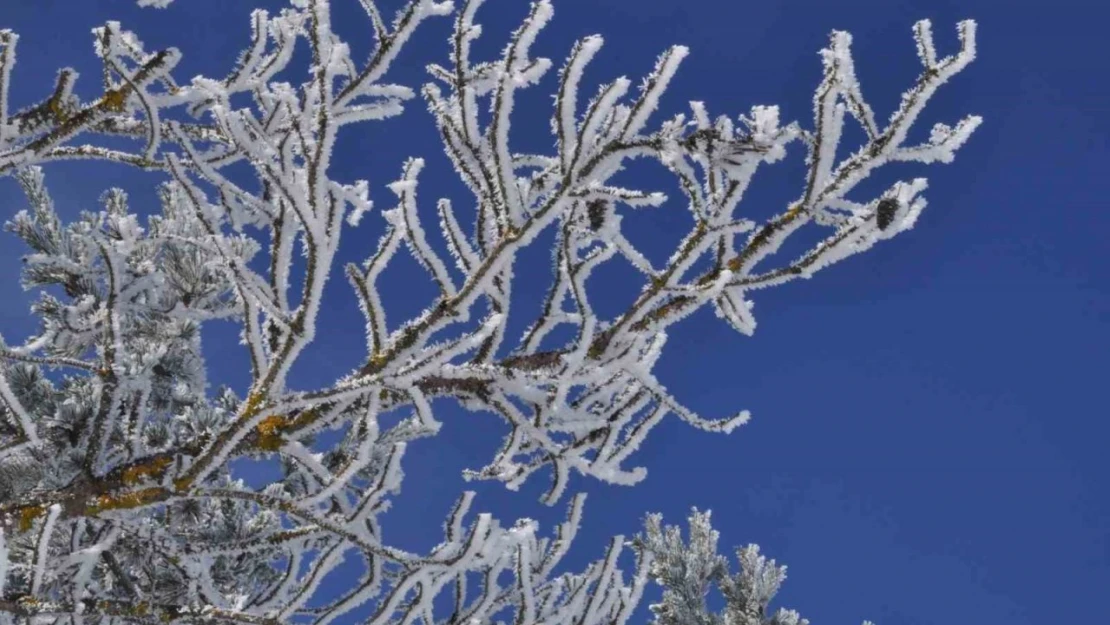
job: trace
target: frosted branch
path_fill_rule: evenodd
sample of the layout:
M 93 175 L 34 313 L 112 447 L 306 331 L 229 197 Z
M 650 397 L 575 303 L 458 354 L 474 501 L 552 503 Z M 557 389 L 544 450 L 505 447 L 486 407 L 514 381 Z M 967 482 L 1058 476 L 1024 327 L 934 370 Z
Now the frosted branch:
M 398 205 L 380 212 L 385 234 L 344 269 L 366 321 L 366 359 L 345 377 L 317 388 L 293 389 L 288 374 L 314 341 L 344 233 L 372 215 L 369 181 L 334 179 L 335 144 L 347 125 L 396 117 L 417 90 L 385 81 L 386 73 L 421 23 L 455 10 L 449 2 L 407 0 L 390 21 L 374 0 L 358 0 L 372 45 L 363 63 L 333 28 L 332 1 L 295 0 L 279 12 L 253 11 L 244 50 L 227 75 L 176 81 L 177 51 L 147 51 L 137 36 L 111 21 L 95 31 L 95 51 L 104 66 L 103 93 L 87 103 L 75 96 L 76 71 L 61 70 L 51 93 L 19 112 L 10 109 L 18 37 L 0 30 L 0 174 L 14 174 L 30 204 L 7 225 L 28 247 L 23 276 L 28 287 L 45 289 L 33 309 L 42 328 L 19 347 L 0 347 L 0 614 L 27 620 L 94 617 L 125 622 L 221 621 L 265 625 L 304 620 L 326 625 L 363 608 L 372 624 L 441 625 L 494 622 L 511 613 L 519 625 L 625 625 L 651 578 L 667 588 L 656 620 L 674 624 L 801 625 L 797 613 L 765 611 L 784 574 L 752 547 L 739 552 L 740 573 L 729 576 L 706 515 L 693 515 L 689 545 L 652 516 L 645 537 L 635 540 L 631 581 L 621 572 L 628 545 L 617 536 L 601 558 L 576 573 L 554 574 L 579 529 L 583 498 L 572 494 L 567 519 L 546 539 L 530 519 L 503 526 L 465 494 L 446 516 L 443 541 L 425 554 L 392 547 L 380 521 L 403 485 L 406 449 L 444 434 L 436 400 L 448 400 L 508 426 L 498 452 L 464 476 L 516 487 L 540 474 L 550 477 L 547 505 L 563 499 L 575 475 L 628 486 L 648 477 L 633 459 L 654 428 L 671 415 L 697 428 L 726 434 L 750 419 L 746 410 L 718 420 L 704 417 L 670 394 L 654 373 L 671 327 L 706 305 L 744 335 L 754 332 L 756 291 L 807 277 L 910 229 L 926 208 L 924 177 L 897 181 L 871 197 L 857 192 L 861 181 L 891 162 L 949 163 L 982 121 L 977 116 L 937 126 L 921 145 L 904 144 L 931 96 L 975 57 L 975 23 L 959 24 L 960 51 L 940 58 L 927 21 L 912 30 L 923 70 L 885 123 L 865 98 L 848 33 L 834 32 L 822 54 L 823 76 L 814 93 L 812 122 L 788 124 L 773 105 L 715 117 L 702 101 L 661 120 L 658 111 L 688 49 L 668 47 L 640 82 L 621 75 L 583 86 L 586 69 L 603 45 L 596 34 L 575 43 L 554 79 L 550 150 L 515 148 L 516 104 L 526 89 L 543 88 L 552 62 L 532 53 L 555 8 L 550 0 L 538 0 L 492 59 L 474 59 L 482 0 L 466 0 L 455 14 L 446 64 L 427 67 L 431 82 L 420 89 L 449 160 L 469 194 L 422 206 L 417 192 L 425 158 L 409 157 L 390 189 Z M 167 174 L 158 212 L 141 223 L 118 189 L 106 193 L 101 209 L 63 225 L 37 164 L 91 157 Z M 613 179 L 635 160 L 672 177 L 690 222 L 666 262 L 652 262 L 623 228 L 628 211 L 671 210 L 658 189 L 624 187 Z M 245 398 L 210 385 L 198 328 L 217 318 L 238 323 L 252 374 Z M 761 223 L 740 212 L 746 192 L 758 170 L 782 160 L 796 142 L 809 152 L 798 198 Z M 387 325 L 381 280 L 403 247 L 418 261 L 440 291 L 415 317 Z M 552 229 L 552 284 L 522 337 L 506 336 L 520 289 L 515 260 Z M 595 305 L 597 271 L 622 259 L 640 272 L 640 291 L 627 308 L 606 319 Z M 233 459 L 271 457 L 282 477 L 259 489 L 234 480 Z M 323 586 L 348 561 L 361 564 L 364 574 L 324 601 Z M 820 230 L 816 242 L 792 261 L 776 253 L 802 228 Z M 706 611 L 702 589 L 715 583 L 728 604 L 721 615 Z M 842 150 L 851 123 L 861 129 L 861 145 Z M 436 597 L 447 591 L 455 596 L 448 615 Z M 317 444 L 329 430 L 338 441 L 325 450 Z M 66 378 L 44 375 L 45 368 L 66 368 Z M 243 182 L 243 169 L 258 181 L 257 190 Z

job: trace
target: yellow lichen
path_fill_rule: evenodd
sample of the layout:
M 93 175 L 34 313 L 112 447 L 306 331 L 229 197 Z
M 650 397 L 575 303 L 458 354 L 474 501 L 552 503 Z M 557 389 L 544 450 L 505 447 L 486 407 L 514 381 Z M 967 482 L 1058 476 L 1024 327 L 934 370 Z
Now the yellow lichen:
M 160 457 L 148 462 L 127 469 L 123 472 L 122 479 L 122 483 L 129 486 L 137 483 L 143 478 L 149 476 L 155 476 L 163 472 L 172 461 L 169 457 Z
M 111 90 L 105 93 L 101 101 L 103 105 L 107 110 L 115 112 L 121 112 L 125 110 L 127 98 L 127 92 L 123 89 Z
M 283 429 L 287 431 L 305 426 L 316 420 L 318 416 L 317 412 L 313 409 L 308 409 L 302 411 L 293 419 L 286 424 Z
M 369 358 L 369 365 L 373 370 L 377 370 L 386 364 L 386 356 L 380 352 L 376 352 Z
M 284 445 L 285 441 L 282 435 L 285 432 L 303 427 L 313 422 L 320 415 L 314 410 L 308 409 L 301 412 L 291 419 L 283 415 L 271 415 L 264 418 L 255 428 L 258 433 L 257 448 L 269 451 L 276 451 Z
M 269 451 L 276 451 L 282 446 L 283 442 L 281 435 L 281 431 L 287 425 L 287 418 L 281 415 L 270 415 L 263 419 L 256 427 L 259 436 L 257 446 L 262 449 Z
M 61 98 L 54 97 L 50 99 L 47 104 L 47 108 L 54 117 L 57 122 L 62 123 L 67 119 L 67 112 L 62 105 Z
M 259 411 L 265 398 L 264 394 L 255 392 L 248 395 L 242 413 L 242 418 L 249 419 L 256 415 Z
M 126 611 L 132 616 L 146 616 L 149 612 L 150 605 L 145 601 L 141 601 L 132 606 Z
M 43 515 L 46 510 L 46 506 L 42 505 L 31 505 L 23 508 L 20 512 L 18 528 L 20 532 L 25 532 L 31 529 L 35 519 Z
M 159 487 L 154 487 L 113 495 L 103 495 L 97 498 L 95 502 L 87 507 L 87 514 L 92 515 L 108 510 L 129 509 L 144 505 L 158 499 L 165 491 Z

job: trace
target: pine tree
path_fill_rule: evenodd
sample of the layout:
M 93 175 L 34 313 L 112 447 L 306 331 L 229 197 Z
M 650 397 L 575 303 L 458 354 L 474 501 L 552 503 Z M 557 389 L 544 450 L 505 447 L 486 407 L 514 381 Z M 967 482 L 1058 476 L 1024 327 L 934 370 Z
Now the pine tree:
M 668 414 L 708 431 L 729 432 L 749 419 L 746 410 L 720 420 L 702 418 L 669 394 L 653 373 L 671 325 L 705 305 L 745 335 L 754 332 L 753 294 L 813 273 L 911 228 L 925 205 L 923 178 L 896 183 L 873 199 L 846 199 L 874 170 L 894 161 L 949 162 L 981 120 L 936 126 L 924 144 L 906 145 L 909 130 L 936 89 L 974 59 L 974 22 L 959 24 L 960 51 L 939 59 L 927 21 L 913 27 L 923 70 L 886 124 L 879 123 L 856 80 L 848 33 L 832 33 L 810 125 L 781 122 L 777 107 L 755 106 L 746 115 L 712 117 L 704 103 L 658 122 L 655 110 L 687 51 L 677 46 L 664 51 L 637 91 L 626 77 L 604 83 L 586 103 L 579 95 L 584 71 L 604 41 L 595 35 L 575 43 L 555 80 L 551 153 L 519 153 L 510 147 L 514 100 L 548 74 L 553 61 L 532 55 L 532 45 L 554 12 L 550 0 L 538 0 L 496 59 L 473 59 L 481 0 L 411 0 L 388 22 L 373 0 L 361 0 L 375 46 L 363 64 L 332 29 L 329 0 L 294 0 L 279 13 L 253 12 L 251 40 L 228 76 L 175 81 L 177 50 L 147 51 L 137 36 L 111 21 L 95 32 L 95 51 L 105 65 L 104 91 L 88 102 L 73 94 L 76 72 L 63 69 L 51 94 L 19 112 L 8 107 L 18 36 L 0 30 L 0 171 L 20 183 L 30 206 L 6 223 L 25 246 L 23 284 L 42 291 L 33 309 L 41 330 L 18 346 L 0 342 L 0 614 L 5 622 L 146 622 L 329 623 L 369 606 L 371 623 L 484 623 L 512 618 L 518 625 L 626 623 L 650 580 L 662 585 L 663 599 L 652 607 L 658 625 L 793 625 L 806 622 L 794 612 L 768 608 L 785 572 L 752 545 L 737 552 L 739 571 L 730 575 L 706 513 L 692 513 L 688 541 L 654 515 L 634 541 L 617 536 L 603 557 L 579 572 L 554 573 L 578 530 L 584 498 L 565 493 L 571 473 L 615 484 L 635 485 L 646 470 L 627 464 L 650 431 Z M 346 184 L 329 177 L 336 135 L 347 125 L 394 118 L 417 93 L 384 77 L 414 31 L 426 22 L 451 15 L 454 23 L 446 64 L 428 66 L 430 81 L 420 91 L 474 211 L 438 199 L 438 234 L 430 238 L 417 194 L 424 159 L 410 158 L 390 188 L 398 204 L 381 212 L 387 231 L 363 263 L 342 268 L 366 318 L 366 362 L 330 387 L 291 390 L 289 370 L 318 333 L 317 318 L 342 234 L 372 209 L 365 180 Z M 378 520 L 400 491 L 405 445 L 439 432 L 433 398 L 452 398 L 465 408 L 499 415 L 510 428 L 498 454 L 467 477 L 518 486 L 539 472 L 552 475 L 547 504 L 570 498 L 568 517 L 549 538 L 528 518 L 505 526 L 483 512 L 472 516 L 473 492 L 464 493 L 445 523 L 443 542 L 424 555 L 390 547 Z M 46 187 L 44 168 L 62 159 L 104 159 L 167 175 L 157 214 L 141 220 L 122 189 L 107 190 L 97 211 L 63 224 Z M 675 177 L 694 222 L 664 267 L 654 264 L 622 233 L 626 211 L 665 202 L 662 193 L 616 185 L 612 180 L 632 158 L 658 162 Z M 505 340 L 516 258 L 543 230 L 555 231 L 553 282 L 535 322 L 517 342 Z M 807 173 L 795 202 L 760 224 L 737 213 L 756 170 L 784 158 L 794 143 L 806 153 Z M 387 325 L 377 277 L 404 247 L 439 286 L 434 304 L 400 326 Z M 238 322 L 252 368 L 248 393 L 211 389 L 199 330 L 218 318 Z M 643 273 L 643 289 L 626 311 L 608 320 L 595 313 L 586 281 L 598 267 L 620 257 Z M 278 458 L 283 477 L 259 490 L 236 478 L 228 463 L 239 457 Z M 367 572 L 327 602 L 314 601 L 324 576 L 346 558 L 359 559 Z M 820 241 L 793 261 L 766 266 L 787 239 L 803 229 L 823 232 Z M 844 123 L 859 124 L 865 141 L 846 157 L 837 158 Z M 312 437 L 327 430 L 343 432 L 342 440 L 322 454 L 312 452 Z M 715 585 L 726 602 L 719 614 L 706 608 L 704 592 Z M 229 171 L 244 164 L 256 175 L 258 192 Z M 307 68 L 293 62 L 297 42 L 312 51 Z M 449 613 L 433 602 L 443 592 L 453 596 Z M 573 330 L 562 344 L 551 344 L 561 325 Z

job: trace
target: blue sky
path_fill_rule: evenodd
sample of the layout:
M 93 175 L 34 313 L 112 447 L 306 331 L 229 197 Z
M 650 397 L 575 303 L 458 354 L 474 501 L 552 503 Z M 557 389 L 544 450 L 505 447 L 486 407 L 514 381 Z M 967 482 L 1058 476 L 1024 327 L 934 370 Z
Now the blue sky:
M 1110 468 L 1104 388 L 1110 344 L 1110 265 L 1105 260 L 1107 169 L 1110 159 L 1110 64 L 1100 50 L 1110 9 L 1095 1 L 847 0 L 842 1 L 560 0 L 538 50 L 559 60 L 575 37 L 599 31 L 607 40 L 587 79 L 644 75 L 661 49 L 678 42 L 693 49 L 662 107 L 670 115 L 692 99 L 705 100 L 713 113 L 739 114 L 754 104 L 780 104 L 784 118 L 807 122 L 820 68 L 817 52 L 833 27 L 854 33 L 858 73 L 877 113 L 885 118 L 918 71 L 909 29 L 916 19 L 931 18 L 942 54 L 955 50 L 954 22 L 969 17 L 979 21 L 979 60 L 940 92 L 921 127 L 975 113 L 986 120 L 952 165 L 901 167 L 895 175 L 930 177 L 929 207 L 914 230 L 806 281 L 762 293 L 755 299 L 759 328 L 753 338 L 738 336 L 706 310 L 676 328 L 657 372 L 675 395 L 709 417 L 751 408 L 754 421 L 729 437 L 704 434 L 672 421 L 660 427 L 638 455 L 650 476 L 635 489 L 573 482 L 590 493 L 583 537 L 573 553 L 579 563 L 598 556 L 611 533 L 635 533 L 645 512 L 661 511 L 671 523 L 683 521 L 690 506 L 712 509 L 724 546 L 756 542 L 791 569 L 781 600 L 821 625 L 874 621 L 879 624 L 1109 622 L 1105 591 L 1110 588 Z M 175 44 L 186 54 L 179 76 L 224 70 L 246 37 L 248 1 L 181 0 L 169 11 L 140 11 L 124 0 L 5 0 L 0 25 L 23 35 L 13 98 L 18 105 L 44 95 L 62 64 L 81 68 L 85 96 L 97 93 L 89 29 L 107 19 L 120 19 L 152 48 Z M 463 486 L 458 471 L 488 458 L 501 432 L 492 418 L 455 412 L 445 403 L 446 433 L 409 451 L 405 489 L 385 524 L 402 546 L 431 546 L 451 501 Z M 393 201 L 385 187 L 410 154 L 429 158 L 422 195 L 460 197 L 424 106 L 414 102 L 402 118 L 364 128 L 339 143 L 343 177 L 369 177 L 379 208 Z M 360 362 L 362 325 L 344 283 L 335 280 L 323 321 L 329 329 L 292 379 L 306 387 L 325 384 Z M 149 210 L 157 177 L 93 163 L 48 167 L 48 182 L 63 213 L 92 208 L 102 189 L 117 184 L 131 191 L 139 210 Z M 9 237 L 0 247 L 0 331 L 12 343 L 34 329 L 15 273 L 21 248 Z M 759 177 L 747 203 L 752 216 L 767 216 L 797 195 L 801 155 L 796 146 L 789 159 Z M 400 60 L 393 80 L 419 85 L 424 62 L 445 59 L 447 21 L 427 25 Z M 534 501 L 545 484 L 535 483 L 514 494 L 482 483 L 477 506 L 512 516 L 556 517 Z M 229 328 L 214 328 L 207 339 L 213 378 L 243 388 L 246 365 Z M 394 319 L 419 310 L 432 289 L 404 264 L 387 279 Z M 689 219 L 676 200 L 633 224 L 649 244 L 662 247 Z M 521 101 L 520 141 L 544 147 L 549 84 Z M 517 0 L 488 0 L 484 51 L 494 51 L 525 8 Z M 545 285 L 547 251 L 542 248 L 522 261 L 521 307 Z M 381 219 L 371 215 L 345 239 L 351 260 L 366 254 L 380 231 Z M 616 308 L 635 288 L 616 270 L 597 277 Z M 6 218 L 24 205 L 13 180 L 0 180 L 0 210 Z

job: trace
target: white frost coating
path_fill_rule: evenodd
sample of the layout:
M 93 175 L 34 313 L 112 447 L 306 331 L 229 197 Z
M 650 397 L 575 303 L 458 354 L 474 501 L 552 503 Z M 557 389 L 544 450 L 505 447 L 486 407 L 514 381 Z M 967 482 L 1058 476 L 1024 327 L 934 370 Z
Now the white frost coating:
M 620 77 L 602 88 L 599 93 L 589 105 L 585 116 L 581 123 L 579 144 L 576 150 L 577 159 L 575 164 L 581 166 L 584 161 L 584 157 L 597 151 L 595 144 L 596 140 L 618 101 L 625 96 L 632 82 L 627 77 Z
M 556 114 L 553 120 L 555 133 L 558 139 L 561 165 L 564 172 L 570 167 L 573 156 L 578 146 L 578 140 L 576 124 L 577 116 L 578 89 L 585 68 L 601 48 L 604 42 L 602 36 L 594 35 L 580 40 L 574 47 L 562 72 L 560 88 L 556 96 Z
M 477 266 L 480 261 L 478 256 L 458 222 L 455 216 L 450 199 L 442 198 L 437 203 L 437 210 L 440 216 L 440 227 L 445 236 L 450 251 L 459 269 L 468 277 L 473 267 Z
M 245 624 L 294 618 L 326 625 L 365 607 L 367 623 L 398 624 L 489 623 L 513 614 L 520 625 L 626 624 L 650 578 L 661 583 L 680 623 L 714 622 L 666 571 L 672 563 L 711 564 L 708 517 L 692 517 L 690 547 L 659 532 L 636 542 L 632 580 L 622 573 L 623 539 L 614 541 L 601 559 L 576 573 L 554 574 L 579 529 L 583 498 L 572 491 L 574 475 L 629 486 L 646 478 L 634 454 L 669 414 L 707 431 L 728 432 L 750 419 L 746 410 L 720 420 L 695 414 L 654 375 L 670 327 L 709 305 L 739 333 L 753 333 L 755 293 L 816 272 L 912 228 L 926 206 L 924 177 L 895 182 L 877 196 L 857 192 L 860 183 L 888 162 L 949 162 L 981 122 L 978 116 L 936 126 L 921 145 L 904 144 L 931 95 L 975 56 L 974 23 L 960 24 L 961 51 L 939 58 L 928 21 L 913 27 L 922 72 L 884 126 L 864 98 L 847 33 L 834 33 L 822 56 L 824 71 L 807 125 L 785 122 L 774 105 L 714 116 L 705 102 L 661 120 L 655 115 L 688 49 L 680 45 L 663 51 L 635 94 L 632 79 L 606 77 L 589 103 L 579 103 L 586 68 L 603 47 L 600 35 L 576 42 L 552 86 L 551 147 L 520 151 L 513 129 L 522 90 L 539 87 L 552 62 L 531 53 L 554 11 L 551 0 L 540 0 L 494 59 L 472 59 L 480 0 L 465 1 L 455 16 L 447 63 L 428 66 L 433 83 L 420 89 L 450 160 L 471 197 L 437 199 L 437 219 L 422 218 L 417 198 L 424 158 L 410 157 L 391 189 L 398 206 L 380 213 L 385 232 L 378 241 L 364 241 L 353 228 L 370 215 L 369 183 L 333 179 L 333 149 L 346 126 L 395 116 L 418 91 L 384 77 L 419 25 L 452 9 L 448 2 L 408 0 L 390 20 L 372 0 L 360 0 L 374 44 L 363 62 L 333 29 L 329 0 L 293 0 L 279 12 L 253 11 L 242 55 L 227 76 L 175 80 L 176 51 L 152 52 L 115 22 L 96 30 L 96 49 L 107 68 L 103 94 L 84 104 L 74 94 L 75 72 L 61 71 L 54 92 L 22 112 L 8 109 L 17 36 L 0 30 L 0 175 L 13 172 L 31 203 L 9 226 L 27 244 L 24 283 L 49 289 L 35 309 L 42 330 L 17 347 L 0 343 L 0 412 L 7 438 L 0 441 L 0 585 L 77 622 L 104 609 L 142 609 L 150 620 L 207 618 Z M 550 469 L 547 505 L 572 495 L 567 520 L 547 539 L 529 519 L 505 526 L 486 514 L 470 514 L 481 503 L 469 493 L 448 513 L 442 542 L 424 555 L 391 548 L 381 520 L 404 484 L 403 457 L 411 441 L 442 436 L 438 400 L 502 418 L 507 427 L 500 449 L 466 476 L 516 487 Z M 106 195 L 102 210 L 64 226 L 34 165 L 79 156 L 163 170 L 173 181 L 159 191 L 162 212 L 143 223 L 116 190 Z M 366 359 L 344 378 L 318 388 L 291 390 L 286 378 L 315 339 L 345 232 L 365 261 L 344 267 L 366 321 Z M 651 161 L 672 179 L 691 218 L 665 263 L 653 263 L 625 230 L 627 214 L 667 203 L 657 187 L 621 187 L 616 178 L 633 159 Z M 739 211 L 758 168 L 783 160 L 796 140 L 810 151 L 798 197 L 770 219 L 757 223 Z M 250 384 L 243 398 L 210 384 L 197 328 L 214 319 L 237 321 L 250 363 Z M 423 311 L 399 324 L 387 324 L 381 287 L 404 244 L 440 289 Z M 553 239 L 551 285 L 527 331 L 514 343 L 505 332 L 521 305 L 516 258 L 531 245 Z M 643 275 L 638 296 L 614 317 L 600 316 L 597 270 L 623 258 Z M 281 478 L 256 489 L 233 479 L 231 461 L 264 453 L 280 458 Z M 780 569 L 751 549 L 743 551 L 733 596 Z M 792 261 L 774 253 L 802 228 L 823 232 L 817 243 Z M 782 610 L 770 617 L 776 625 L 800 625 L 798 614 Z M 845 149 L 846 125 L 859 124 L 862 143 Z M 342 562 L 364 566 L 358 579 L 337 577 Z M 81 501 L 89 473 L 104 484 Z M 755 604 L 761 611 L 772 585 L 762 581 Z M 42 373 L 46 367 L 64 370 L 65 385 Z M 450 615 L 435 597 L 455 593 Z M 330 572 L 335 594 L 321 591 Z
M 404 168 L 403 179 L 390 184 L 389 188 L 397 195 L 401 203 L 398 208 L 403 216 L 407 241 L 416 257 L 432 274 L 438 286 L 447 297 L 455 296 L 456 289 L 443 261 L 427 242 L 425 232 L 417 212 L 416 192 L 417 178 L 424 165 L 423 159 L 416 158 L 409 161 Z
M 629 117 L 622 132 L 622 140 L 628 140 L 640 132 L 649 118 L 657 109 L 660 97 L 664 93 L 682 61 L 689 53 L 689 49 L 684 46 L 675 46 L 660 56 L 654 70 L 645 80 L 644 86 L 640 97 L 633 106 Z
M 9 136 L 15 134 L 14 129 L 9 127 L 10 114 L 9 107 L 10 82 L 11 72 L 16 62 L 16 48 L 19 37 L 12 31 L 5 29 L 0 31 L 0 71 L 0 148 L 6 148 Z
M 4 528 L 0 526 L 0 596 L 4 596 L 4 591 L 7 579 L 9 564 L 9 560 L 10 552 L 8 548 L 5 536 Z
M 46 573 L 47 561 L 49 557 L 49 544 L 54 532 L 54 527 L 61 510 L 61 505 L 56 503 L 48 508 L 47 515 L 37 540 L 34 570 L 31 583 L 31 596 L 37 595 L 41 586 Z
M 752 312 L 755 303 L 744 297 L 742 288 L 727 289 L 723 295 L 717 299 L 715 313 L 726 320 L 739 332 L 748 336 L 753 335 L 756 327 L 756 321 Z
M 37 444 L 38 440 L 37 429 L 32 418 L 20 401 L 14 394 L 7 381 L 6 376 L 4 371 L 0 370 L 0 401 L 7 410 L 14 414 L 18 422 L 21 434 L 24 437 L 32 444 Z
M 529 59 L 530 49 L 538 34 L 552 17 L 553 10 L 549 0 L 540 0 L 532 4 L 532 9 L 524 23 L 513 35 L 503 57 L 499 71 L 501 77 L 491 105 L 493 114 L 489 133 L 492 145 L 492 164 L 497 176 L 497 185 L 503 205 L 501 219 L 506 221 L 501 227 L 519 227 L 526 216 L 512 164 L 512 154 L 508 146 L 509 138 L 510 117 L 515 101 L 515 91 L 536 81 L 550 66 L 550 59 Z

